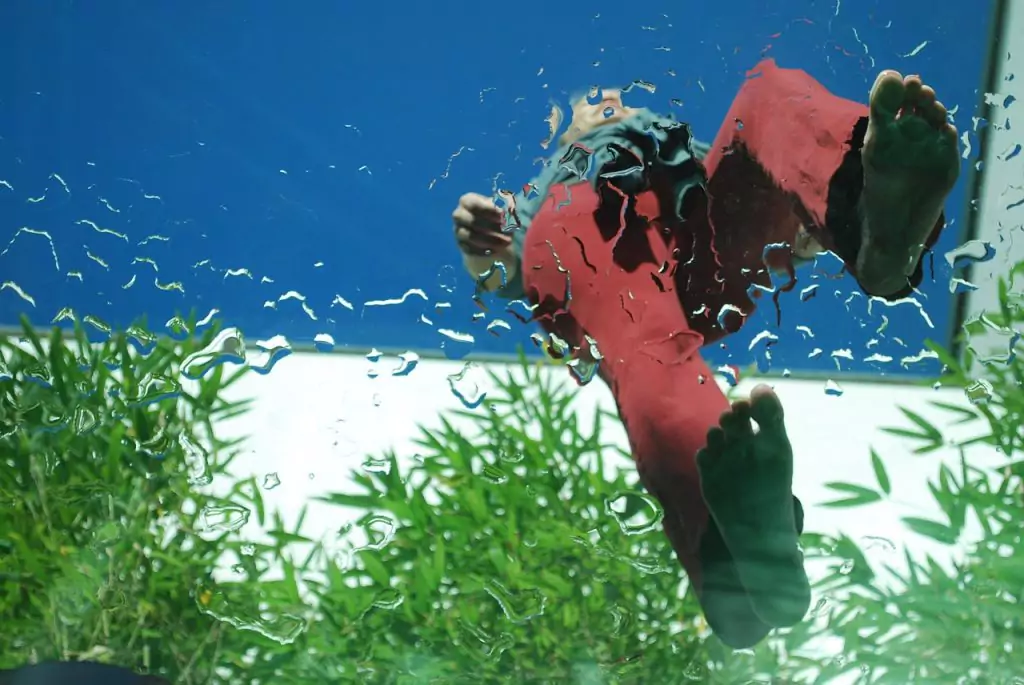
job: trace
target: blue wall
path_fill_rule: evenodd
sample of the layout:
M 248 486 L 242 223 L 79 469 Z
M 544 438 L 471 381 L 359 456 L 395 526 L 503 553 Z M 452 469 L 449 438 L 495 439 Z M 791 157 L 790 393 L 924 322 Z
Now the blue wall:
M 665 111 L 673 97 L 684 103 L 674 111 L 710 140 L 745 72 L 764 55 L 804 68 L 840 95 L 863 100 L 877 70 L 888 67 L 925 75 L 965 129 L 976 107 L 990 13 L 986 3 L 881 0 L 771 3 L 761 0 L 702 3 L 688 15 L 670 0 L 636 4 L 600 0 L 578 15 L 579 3 L 501 4 L 462 0 L 439 3 L 259 2 L 90 2 L 11 0 L 0 8 L 0 181 L 0 257 L 0 282 L 14 281 L 36 300 L 32 308 L 10 288 L 0 291 L 0 323 L 12 323 L 22 311 L 45 324 L 64 306 L 121 326 L 144 314 L 155 331 L 178 309 L 215 309 L 253 338 L 282 334 L 297 343 L 327 332 L 342 346 L 446 350 L 447 354 L 510 351 L 533 330 L 496 310 L 514 329 L 499 339 L 484 331 L 489 318 L 473 322 L 476 306 L 450 240 L 449 214 L 460 193 L 502 187 L 518 187 L 528 179 L 543 136 L 548 99 L 593 83 L 619 85 L 640 78 L 657 84 L 656 94 L 640 93 L 633 101 Z M 943 253 L 958 243 L 964 199 L 961 189 L 949 207 L 957 221 L 940 242 L 922 310 L 906 305 L 887 310 L 888 328 L 878 337 L 882 311 L 869 314 L 853 283 L 801 274 L 802 285 L 782 299 L 783 325 L 776 331 L 770 305 L 724 348 L 710 351 L 713 361 L 746 364 L 760 355 L 747 344 L 766 327 L 779 337 L 772 368 L 836 370 L 832 350 L 848 348 L 858 360 L 874 352 L 898 358 L 919 352 L 926 336 L 945 340 L 952 311 Z M 410 289 L 422 289 L 428 300 L 411 294 L 403 304 L 363 307 L 364 301 L 397 298 Z M 842 369 L 907 372 L 895 362 L 877 365 L 843 362 Z M 474 334 L 475 345 L 445 343 L 444 328 Z M 291 290 L 302 294 L 316 321 L 293 299 L 265 306 Z M 10 244 L 20 226 L 51 234 L 60 268 L 45 237 L 23 232 Z M 801 304 L 800 287 L 820 282 L 819 296 Z M 354 307 L 331 307 L 338 294 Z M 935 365 L 911 365 L 909 371 L 933 371 Z M 451 309 L 435 309 L 437 300 L 451 301 Z

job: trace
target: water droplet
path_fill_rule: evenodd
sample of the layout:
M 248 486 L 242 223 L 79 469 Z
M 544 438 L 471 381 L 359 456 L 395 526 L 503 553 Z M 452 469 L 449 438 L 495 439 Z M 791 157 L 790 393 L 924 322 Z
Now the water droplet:
M 451 265 L 445 265 L 440 270 L 438 274 L 438 284 L 446 293 L 453 293 L 456 289 L 458 277 L 458 274 L 455 268 Z
M 485 464 L 481 471 L 481 477 L 494 484 L 500 485 L 505 483 L 508 481 L 508 477 L 506 473 L 496 466 L 489 464 Z
M 965 393 L 969 401 L 975 405 L 984 405 L 989 403 L 993 395 L 993 387 L 986 379 L 978 379 L 971 384 L 965 389 Z
M 955 294 L 961 294 L 976 291 L 978 286 L 965 280 L 956 277 L 950 278 L 950 293 Z
M 292 354 L 291 344 L 282 336 L 278 335 L 266 340 L 260 340 L 255 343 L 260 352 L 255 359 L 249 361 L 249 368 L 254 372 L 260 375 L 268 375 L 279 362 Z
M 405 598 L 398 590 L 392 589 L 387 589 L 380 592 L 373 601 L 371 607 L 386 610 L 393 610 L 399 607 L 403 603 Z
M 511 330 L 511 326 L 505 321 L 496 319 L 490 322 L 487 326 L 487 331 L 496 336 L 500 336 L 503 333 Z
M 482 389 L 479 377 L 482 371 L 478 365 L 468 361 L 460 372 L 447 377 L 452 394 L 468 409 L 476 409 L 486 398 L 486 392 Z
M 716 372 L 722 376 L 730 387 L 736 387 L 739 381 L 739 370 L 735 366 L 729 365 L 724 365 L 717 368 Z
M 249 509 L 243 506 L 234 504 L 226 505 L 207 505 L 200 513 L 199 523 L 196 528 L 201 532 L 233 532 L 238 530 L 248 522 L 251 513 Z
M 195 486 L 203 486 L 208 485 L 213 481 L 207 452 L 186 433 L 181 433 L 178 437 L 178 443 L 182 449 L 187 470 L 189 484 Z
M 621 635 L 630 628 L 633 620 L 633 615 L 629 610 L 619 605 L 614 605 L 610 610 L 612 617 L 612 631 L 613 635 Z
M 96 415 L 90 408 L 79 406 L 75 408 L 70 425 L 71 429 L 78 435 L 84 435 L 93 431 L 98 426 L 98 420 Z M 7 437 L 1 435 L 0 437 Z
M 633 535 L 642 534 L 655 530 L 662 520 L 662 511 L 650 496 L 644 493 L 622 491 L 605 500 L 605 512 L 614 518 L 625 535 Z
M 573 378 L 579 386 L 584 386 L 590 383 L 597 375 L 599 368 L 599 363 L 593 361 L 576 358 L 569 361 L 567 365 Z
M 276 472 L 266 473 L 263 483 L 263 488 L 266 490 L 272 490 L 277 487 L 281 484 L 281 480 Z
M 255 545 L 247 543 L 240 546 L 240 553 L 245 556 L 253 556 L 255 553 Z
M 536 617 L 543 615 L 546 603 L 546 596 L 539 589 L 525 589 L 516 591 L 508 589 L 496 580 L 491 579 L 486 582 L 484 589 L 498 603 L 504 614 L 511 621 L 518 624 L 524 623 Z
M 142 380 L 133 396 L 125 398 L 129 407 L 141 407 L 162 401 L 179 397 L 181 393 L 181 387 L 175 380 L 162 376 L 154 375 Z
M 375 363 L 381 360 L 384 354 L 375 348 L 373 348 L 370 352 L 366 354 L 366 359 L 372 363 Z
M 392 371 L 392 376 L 407 376 L 418 366 L 420 359 L 419 355 L 412 351 L 408 351 L 398 355 L 400 365 Z
M 521 452 L 502 448 L 497 452 L 498 459 L 504 462 L 511 463 L 521 463 L 524 459 L 524 454 Z
M 550 333 L 544 343 L 545 350 L 548 355 L 554 359 L 559 360 L 563 359 L 570 354 L 572 348 L 570 344 L 554 333 Z
M 968 339 L 968 348 L 976 359 L 983 364 L 1009 364 L 1015 360 L 1015 349 L 1021 338 L 1020 333 L 1012 328 L 1001 325 L 983 313 L 964 322 L 962 327 Z
M 365 548 L 372 550 L 379 550 L 386 546 L 394 537 L 396 530 L 396 523 L 391 519 L 382 515 L 373 515 L 366 520 L 364 524 L 364 528 L 368 536 L 368 541 Z
M 367 456 L 362 465 L 362 468 L 367 471 L 379 473 L 389 473 L 391 463 L 389 459 L 370 456 Z
M 850 575 L 853 571 L 855 567 L 855 562 L 851 559 L 846 559 L 842 564 L 839 569 L 839 573 L 845 576 Z
M 844 390 L 834 381 L 830 379 L 826 383 L 824 391 L 826 395 L 831 396 L 839 397 L 844 394 Z
M 820 597 L 807 616 L 811 618 L 819 616 L 823 614 L 829 605 L 829 600 L 825 597 Z
M 217 366 L 227 363 L 242 364 L 246 363 L 246 351 L 244 339 L 240 331 L 236 328 L 226 328 L 214 337 L 210 344 L 204 348 L 187 356 L 181 363 L 180 374 L 191 380 L 198 380 Z
M 460 359 L 466 356 L 472 349 L 475 342 L 475 337 L 471 334 L 461 332 L 446 328 L 437 328 L 437 333 L 443 337 L 441 346 L 446 358 L 451 360 Z
M 330 334 L 324 333 L 315 334 L 314 341 L 314 347 L 319 352 L 331 352 L 335 346 L 335 339 Z
M 995 256 L 996 251 L 992 244 L 986 241 L 980 240 L 970 240 L 962 245 L 946 253 L 945 258 L 949 266 L 954 269 L 961 268 L 970 264 L 987 262 Z
M 305 631 L 306 623 L 299 617 L 287 614 L 275 614 L 268 611 L 264 611 L 248 602 L 237 602 L 229 601 L 225 593 L 216 587 L 200 584 L 196 589 L 195 596 L 198 609 L 202 613 L 239 629 L 253 631 L 281 645 L 290 645 Z
M 888 552 L 894 552 L 896 548 L 895 544 L 890 540 L 886 538 L 877 536 L 865 536 L 861 539 L 864 544 L 863 549 L 866 551 L 874 549 L 879 549 Z

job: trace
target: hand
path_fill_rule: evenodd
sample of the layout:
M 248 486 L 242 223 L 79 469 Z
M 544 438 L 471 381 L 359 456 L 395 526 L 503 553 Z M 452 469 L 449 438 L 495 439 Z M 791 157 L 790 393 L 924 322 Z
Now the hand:
M 506 252 L 512 245 L 512 237 L 502 232 L 504 217 L 502 211 L 491 199 L 476 193 L 467 193 L 460 198 L 458 205 L 452 214 L 455 239 L 460 250 L 467 256 L 481 257 Z

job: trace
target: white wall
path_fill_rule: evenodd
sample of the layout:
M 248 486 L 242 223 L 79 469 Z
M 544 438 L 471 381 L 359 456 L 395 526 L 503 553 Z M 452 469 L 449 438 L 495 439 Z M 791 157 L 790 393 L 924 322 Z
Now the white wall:
M 400 360 L 386 357 L 374 364 L 359 356 L 308 353 L 286 357 L 267 376 L 250 375 L 233 390 L 239 396 L 257 398 L 252 412 L 220 428 L 226 432 L 248 437 L 245 456 L 234 468 L 238 476 L 277 474 L 281 485 L 264 493 L 266 505 L 286 512 L 286 521 L 294 521 L 300 507 L 322 492 L 347 489 L 350 471 L 360 468 L 364 458 L 394 447 L 406 465 L 416 450 L 412 443 L 419 425 L 436 426 L 439 412 L 463 407 L 451 391 L 448 377 L 462 370 L 465 363 L 424 361 L 407 377 L 389 376 Z M 900 515 L 930 516 L 939 512 L 927 492 L 926 479 L 936 476 L 940 459 L 954 464 L 958 456 L 952 449 L 925 457 L 912 456 L 906 443 L 878 431 L 881 426 L 906 425 L 898 409 L 901 405 L 940 422 L 946 417 L 926 404 L 935 399 L 967 405 L 962 392 L 890 385 L 845 383 L 842 397 L 826 395 L 822 381 L 781 380 L 773 382 L 786 407 L 789 428 L 796 455 L 795 491 L 805 504 L 807 530 L 889 539 L 897 547 L 906 543 L 919 550 L 948 555 L 903 531 Z M 846 481 L 876 486 L 868 454 L 872 445 L 885 460 L 894 487 L 893 502 L 853 511 L 821 508 L 819 503 L 836 497 L 822 486 L 827 481 Z M 334 534 L 343 523 L 337 509 L 311 503 L 306 528 L 311 537 Z M 578 390 L 578 408 L 584 418 L 592 415 L 595 406 L 615 410 L 609 390 L 598 381 Z M 626 445 L 621 427 L 609 428 L 609 439 Z M 566 383 L 570 383 L 566 369 L 551 370 Z M 975 452 L 978 461 L 998 458 L 989 453 Z M 888 554 L 883 545 L 876 545 L 871 554 Z M 366 371 L 377 367 L 381 375 L 372 379 Z M 749 391 L 750 381 L 739 385 L 740 393 Z M 479 378 L 484 379 L 483 367 L 478 367 Z
M 1005 277 L 1010 267 L 1024 259 L 1024 203 L 1024 171 L 1024 152 L 1012 155 L 1017 145 L 1024 145 L 1024 74 L 1024 2 L 1010 0 L 1003 28 L 1002 52 L 996 57 L 997 89 L 984 95 L 992 107 L 989 125 L 990 139 L 982 174 L 984 184 L 978 198 L 978 239 L 989 242 L 996 250 L 995 259 L 974 267 L 971 282 L 979 288 L 967 296 L 967 318 L 998 308 L 997 282 L 1000 277 Z M 957 118 L 959 128 L 970 130 L 977 126 L 963 111 Z M 1009 96 L 1017 99 L 1007 107 L 1003 106 Z M 973 149 L 970 158 L 976 160 L 980 151 Z M 1019 282 L 1014 290 L 1023 291 L 1024 287 Z

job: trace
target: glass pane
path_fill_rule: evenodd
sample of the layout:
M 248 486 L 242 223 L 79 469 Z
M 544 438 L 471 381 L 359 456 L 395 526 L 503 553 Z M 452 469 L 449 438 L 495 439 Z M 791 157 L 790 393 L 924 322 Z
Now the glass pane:
M 963 683 L 1022 683 L 1021 620 L 1021 287 L 1024 157 L 1016 127 L 1024 5 L 1010 2 L 766 2 L 551 5 L 525 11 L 457 0 L 454 4 L 6 2 L 0 13 L 0 292 L 0 683 Z

